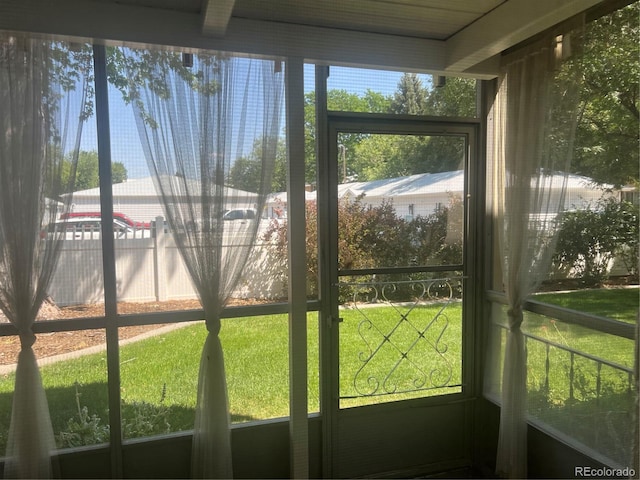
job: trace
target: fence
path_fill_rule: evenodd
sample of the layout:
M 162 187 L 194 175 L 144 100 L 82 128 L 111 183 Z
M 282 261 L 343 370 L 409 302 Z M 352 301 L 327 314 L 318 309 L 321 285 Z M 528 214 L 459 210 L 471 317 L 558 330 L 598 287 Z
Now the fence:
M 151 231 L 115 238 L 115 255 L 118 301 L 142 302 L 197 298 L 188 273 L 172 236 L 163 226 L 165 221 L 159 216 Z M 57 305 L 62 306 L 104 302 L 101 241 L 98 235 L 87 235 L 76 240 L 64 240 L 56 271 L 48 293 Z M 238 286 L 233 296 L 238 298 L 271 299 L 281 298 L 286 295 L 283 272 L 284 265 L 275 264 L 269 255 L 266 242 L 259 240 L 253 250 Z

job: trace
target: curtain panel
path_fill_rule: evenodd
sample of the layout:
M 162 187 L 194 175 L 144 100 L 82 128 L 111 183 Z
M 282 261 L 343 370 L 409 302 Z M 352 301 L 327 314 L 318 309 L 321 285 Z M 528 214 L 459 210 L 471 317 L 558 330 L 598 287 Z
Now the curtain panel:
M 562 35 L 550 35 L 523 49 L 503 57 L 496 99 L 493 108 L 494 125 L 493 192 L 494 215 L 502 273 L 502 282 L 508 305 L 506 342 L 504 346 L 501 372 L 490 372 L 495 378 L 489 383 L 501 385 L 502 398 L 496 470 L 499 475 L 511 478 L 527 478 L 527 443 L 527 355 L 521 327 L 523 320 L 523 303 L 548 274 L 564 203 L 567 176 L 570 170 L 578 112 L 581 75 L 579 54 L 583 27 L 578 27 Z M 500 358 L 501 341 L 492 346 L 494 358 Z
M 5 478 L 48 478 L 52 475 L 51 456 L 55 443 L 46 397 L 32 345 L 37 341 L 32 329 L 54 272 L 65 227 L 49 230 L 47 225 L 57 220 L 60 213 L 68 211 L 72 196 L 59 196 L 73 190 L 83 122 L 91 114 L 90 83 L 92 76 L 91 50 L 88 46 L 38 39 L 24 35 L 0 33 L 0 308 L 17 330 L 21 345 L 17 366 L 4 473 Z
M 236 284 L 255 242 L 267 194 L 271 192 L 271 179 L 275 161 L 284 90 L 283 74 L 279 61 L 233 57 L 222 53 L 209 52 L 190 55 L 158 51 L 127 50 L 123 52 L 128 71 L 129 97 L 133 106 L 140 140 L 171 231 L 203 307 L 208 335 L 201 355 L 192 454 L 192 477 L 197 478 L 232 478 L 231 433 L 223 350 L 219 337 L 221 312 Z M 243 187 L 228 185 L 231 169 L 240 160 L 250 165 Z M 243 219 L 231 220 L 225 213 L 239 210 L 247 212 Z

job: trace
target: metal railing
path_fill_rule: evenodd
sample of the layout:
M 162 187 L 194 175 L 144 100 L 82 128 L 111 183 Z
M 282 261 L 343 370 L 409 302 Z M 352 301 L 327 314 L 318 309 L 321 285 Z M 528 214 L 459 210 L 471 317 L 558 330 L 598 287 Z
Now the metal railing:
M 631 343 L 635 338 L 636 325 L 626 323 L 535 301 L 527 301 L 525 305 L 525 314 L 541 315 L 555 322 L 580 326 L 582 332 L 589 331 L 603 333 L 601 342 L 618 342 L 623 349 L 629 347 L 629 363 L 625 365 L 616 360 L 581 350 L 579 346 L 572 346 L 565 342 L 561 343 L 529 331 L 523 331 L 527 356 L 528 409 L 530 422 L 543 429 L 548 429 L 591 456 L 596 455 L 608 464 L 628 465 L 631 457 L 635 421 L 634 402 L 638 393 L 633 362 L 633 347 Z M 505 304 L 504 296 L 492 291 L 489 299 L 496 304 Z M 506 332 L 509 327 L 494 321 L 493 325 L 501 332 Z

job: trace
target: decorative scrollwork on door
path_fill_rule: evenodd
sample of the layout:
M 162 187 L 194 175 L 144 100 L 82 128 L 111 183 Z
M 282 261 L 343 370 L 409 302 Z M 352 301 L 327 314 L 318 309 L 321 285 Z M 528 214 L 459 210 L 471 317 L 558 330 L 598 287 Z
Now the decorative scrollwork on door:
M 451 326 L 448 309 L 452 302 L 457 302 L 461 288 L 461 278 L 443 278 L 437 279 L 388 282 L 340 283 L 340 286 L 347 286 L 354 292 L 349 307 L 358 312 L 361 317 L 357 326 L 357 335 L 360 346 L 358 354 L 358 367 L 351 381 L 355 395 L 343 396 L 343 398 L 398 394 L 451 386 L 454 375 L 454 365 L 448 353 L 450 349 L 447 333 Z M 411 301 L 399 301 L 403 298 L 411 298 Z

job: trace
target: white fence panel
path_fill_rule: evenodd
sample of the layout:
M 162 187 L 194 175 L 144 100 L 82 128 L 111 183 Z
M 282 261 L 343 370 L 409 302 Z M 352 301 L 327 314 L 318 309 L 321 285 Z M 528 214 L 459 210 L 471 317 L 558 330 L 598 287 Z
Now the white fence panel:
M 104 301 L 102 257 L 101 241 L 97 239 L 77 240 L 63 241 L 58 264 L 49 289 L 49 294 L 57 305 L 61 306 L 83 304 L 100 303 Z
M 120 302 L 136 302 L 159 301 L 197 298 L 188 272 L 172 236 L 161 227 L 149 238 L 137 238 L 115 239 L 117 297 Z M 59 262 L 48 293 L 57 305 L 64 306 L 104 302 L 101 242 L 98 238 L 75 240 L 64 240 Z M 286 265 L 275 263 L 269 254 L 267 245 L 262 242 L 255 246 L 233 296 L 237 298 L 268 299 L 279 299 L 286 296 Z M 164 225 L 159 220 L 156 225 Z

